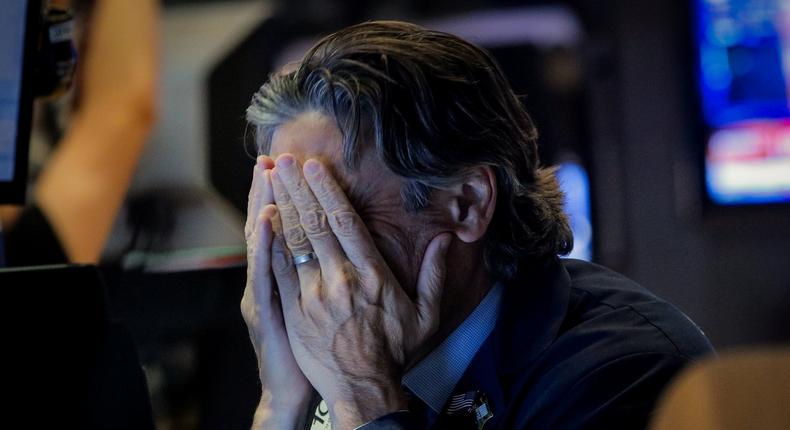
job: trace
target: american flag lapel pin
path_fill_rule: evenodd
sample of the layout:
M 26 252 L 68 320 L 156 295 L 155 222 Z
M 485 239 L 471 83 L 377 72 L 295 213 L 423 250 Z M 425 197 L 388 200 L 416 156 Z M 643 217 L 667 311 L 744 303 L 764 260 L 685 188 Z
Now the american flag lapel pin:
M 456 395 L 451 397 L 447 410 L 447 415 L 464 416 L 469 417 L 475 420 L 478 430 L 483 429 L 485 423 L 493 417 L 493 412 L 489 405 L 487 397 L 482 391 L 469 391 L 465 393 Z

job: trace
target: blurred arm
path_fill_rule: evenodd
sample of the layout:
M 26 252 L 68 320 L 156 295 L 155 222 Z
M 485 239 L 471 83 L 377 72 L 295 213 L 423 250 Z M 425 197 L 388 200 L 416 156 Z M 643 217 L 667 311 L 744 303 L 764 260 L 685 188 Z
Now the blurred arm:
M 107 237 L 124 197 L 156 116 L 156 87 L 158 71 L 158 0 L 98 0 L 91 18 L 87 49 L 79 66 L 83 75 L 82 100 L 66 134 L 44 169 L 35 189 L 37 203 L 50 221 L 71 261 L 84 263 L 97 262 Z

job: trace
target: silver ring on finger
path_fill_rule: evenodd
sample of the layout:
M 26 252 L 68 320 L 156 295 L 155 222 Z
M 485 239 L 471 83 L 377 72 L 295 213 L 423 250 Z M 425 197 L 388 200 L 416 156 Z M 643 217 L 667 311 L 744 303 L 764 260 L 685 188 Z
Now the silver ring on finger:
M 308 262 L 312 260 L 317 259 L 317 257 L 314 252 L 311 252 L 293 257 L 293 262 L 295 266 L 297 266 Z

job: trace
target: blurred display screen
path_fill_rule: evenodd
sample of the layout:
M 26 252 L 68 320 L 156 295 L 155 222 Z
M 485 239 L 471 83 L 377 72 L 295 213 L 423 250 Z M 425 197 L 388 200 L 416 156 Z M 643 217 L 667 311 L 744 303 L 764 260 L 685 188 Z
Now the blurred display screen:
M 0 16 L 0 181 L 9 182 L 14 178 L 15 159 L 18 128 L 19 106 L 21 91 L 22 69 L 24 48 L 27 1 L 21 0 L 3 1 L 3 12 Z
M 579 162 L 567 161 L 560 164 L 556 173 L 561 188 L 565 195 L 565 210 L 568 216 L 574 240 L 573 249 L 567 257 L 591 261 L 593 252 L 590 192 L 589 178 L 586 170 Z
M 726 205 L 790 202 L 790 76 L 790 0 L 697 0 L 696 5 L 699 82 L 704 119 L 708 128 L 706 154 L 706 184 L 710 198 L 716 203 Z

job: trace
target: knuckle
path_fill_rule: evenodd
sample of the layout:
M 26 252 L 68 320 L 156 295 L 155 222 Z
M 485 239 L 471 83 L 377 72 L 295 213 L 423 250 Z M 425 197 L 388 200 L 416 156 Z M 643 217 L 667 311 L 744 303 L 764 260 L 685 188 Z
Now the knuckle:
M 327 218 L 323 210 L 319 208 L 315 208 L 300 215 L 300 221 L 305 233 L 309 236 L 317 236 L 325 234 L 328 232 L 327 222 Z
M 282 205 L 281 207 L 282 221 L 285 226 L 290 227 L 298 226 L 300 222 L 298 212 L 294 206 L 289 204 L 290 205 Z
M 274 192 L 275 198 L 279 206 L 280 205 L 286 205 L 291 203 L 291 197 L 289 193 L 284 189 L 280 187 L 275 187 Z
M 293 185 L 293 193 L 295 197 L 299 199 L 304 199 L 310 191 L 309 190 L 309 186 L 303 178 L 298 179 Z
M 308 240 L 305 233 L 304 229 L 299 225 L 293 226 L 286 227 L 284 234 L 287 244 L 294 250 L 303 248 L 308 245 Z
M 349 282 L 345 282 L 344 278 L 333 283 L 323 290 L 330 305 L 337 306 L 343 305 L 349 299 L 352 290 Z
M 335 198 L 335 189 L 332 182 L 328 176 L 322 174 L 317 180 L 317 185 L 315 191 L 317 197 L 327 200 L 331 200 Z
M 349 237 L 353 236 L 358 229 L 361 221 L 356 213 L 344 210 L 340 210 L 331 213 L 329 220 L 331 226 L 333 230 L 339 236 Z

